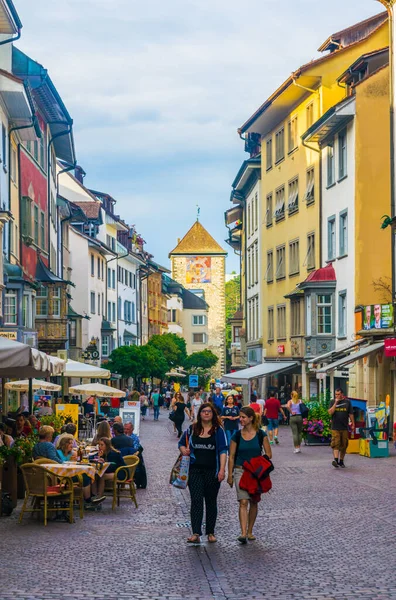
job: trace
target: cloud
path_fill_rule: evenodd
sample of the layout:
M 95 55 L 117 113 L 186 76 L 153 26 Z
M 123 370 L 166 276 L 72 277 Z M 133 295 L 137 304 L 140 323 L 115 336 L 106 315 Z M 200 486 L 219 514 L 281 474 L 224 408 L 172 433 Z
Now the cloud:
M 330 34 L 382 10 L 373 0 L 319 2 L 315 0 L 245 0 L 145 0 L 64 0 L 60 3 L 49 0 L 16 0 L 16 7 L 24 25 L 20 48 L 47 68 L 73 119 L 78 160 L 87 169 L 90 186 L 105 189 L 118 199 L 117 211 L 128 220 L 140 219 L 144 237 L 155 247 L 156 259 L 164 261 L 176 238 L 184 234 L 193 221 L 197 200 L 209 211 L 208 226 L 221 244 L 227 233 L 223 224 L 223 213 L 228 207 L 231 182 L 246 156 L 236 130 L 291 72 L 317 55 L 316 49 Z

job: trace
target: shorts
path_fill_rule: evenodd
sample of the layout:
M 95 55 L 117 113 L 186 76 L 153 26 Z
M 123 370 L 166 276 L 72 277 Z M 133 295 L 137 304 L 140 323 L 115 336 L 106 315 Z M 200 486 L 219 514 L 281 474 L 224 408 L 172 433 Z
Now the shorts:
M 268 430 L 271 431 L 279 428 L 279 419 L 274 419 L 268 418 Z
M 244 472 L 243 468 L 235 468 L 234 471 L 234 483 L 236 491 L 238 501 L 243 500 L 250 500 L 251 498 L 247 491 L 245 490 L 240 489 L 239 484 L 241 478 Z
M 331 448 L 338 450 L 342 452 L 345 452 L 348 446 L 349 441 L 348 436 L 348 430 L 342 430 L 340 431 L 336 430 L 332 430 L 331 433 L 332 437 L 331 442 Z

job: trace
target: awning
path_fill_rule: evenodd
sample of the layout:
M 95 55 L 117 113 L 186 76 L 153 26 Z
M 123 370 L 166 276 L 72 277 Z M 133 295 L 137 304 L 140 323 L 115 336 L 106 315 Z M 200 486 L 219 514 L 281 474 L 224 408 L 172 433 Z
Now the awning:
M 362 348 L 358 351 L 353 353 L 348 356 L 338 360 L 323 367 L 317 370 L 317 373 L 327 373 L 335 370 L 346 365 L 353 363 L 362 358 L 366 356 L 383 348 L 384 346 L 384 341 L 382 341 L 377 343 L 371 344 L 369 346 Z
M 23 377 L 27 378 L 38 377 L 47 377 L 52 375 L 56 375 L 56 367 L 52 364 L 50 356 L 25 344 L 4 338 L 0 338 L 0 378 L 6 378 Z M 58 360 L 63 366 L 63 361 Z
M 367 343 L 367 339 L 363 338 L 359 338 L 352 343 L 335 350 L 319 355 L 313 358 L 308 361 L 308 366 L 311 368 L 313 364 L 323 363 L 324 362 L 329 362 L 326 360 L 332 361 L 341 355 L 345 353 L 350 351 L 358 346 L 363 343 Z
M 265 362 L 250 368 L 227 374 L 222 376 L 222 381 L 227 381 L 233 383 L 245 383 L 254 378 L 260 378 L 273 375 L 273 374 L 288 370 L 298 365 L 298 362 L 284 362 L 278 361 L 276 362 Z

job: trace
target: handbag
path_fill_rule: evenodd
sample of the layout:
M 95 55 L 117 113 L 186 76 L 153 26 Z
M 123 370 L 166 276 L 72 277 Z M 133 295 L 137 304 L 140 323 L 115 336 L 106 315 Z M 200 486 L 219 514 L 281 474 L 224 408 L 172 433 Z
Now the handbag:
M 300 402 L 300 412 L 301 416 L 303 419 L 307 419 L 309 414 L 309 408 L 302 402 Z
M 175 417 L 176 411 L 175 412 L 174 410 L 170 412 L 168 418 L 173 422 L 175 421 Z
M 186 489 L 188 482 L 189 471 L 190 461 L 190 456 L 184 456 L 180 454 L 173 466 L 170 474 L 170 478 L 169 483 L 175 487 L 181 489 Z M 186 447 L 189 448 L 188 434 L 186 432 Z

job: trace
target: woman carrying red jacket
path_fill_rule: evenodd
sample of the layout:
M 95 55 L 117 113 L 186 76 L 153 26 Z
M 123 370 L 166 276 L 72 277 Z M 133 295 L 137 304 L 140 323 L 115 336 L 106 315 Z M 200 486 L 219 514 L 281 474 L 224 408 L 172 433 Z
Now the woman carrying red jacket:
M 257 497 L 250 496 L 248 492 L 240 488 L 239 483 L 244 472 L 243 463 L 248 462 L 264 453 L 270 460 L 272 456 L 272 451 L 266 433 L 260 429 L 261 421 L 260 415 L 254 412 L 251 407 L 243 407 L 240 411 L 240 423 L 242 427 L 241 431 L 235 432 L 231 439 L 228 464 L 228 483 L 232 488 L 234 481 L 236 486 L 237 498 L 239 505 L 239 518 L 241 530 L 241 534 L 237 539 L 242 544 L 246 544 L 248 539 L 252 541 L 256 539 L 253 533 L 253 527 L 256 520 L 258 507 L 257 501 Z

